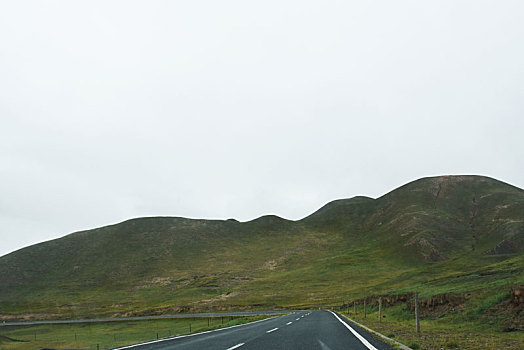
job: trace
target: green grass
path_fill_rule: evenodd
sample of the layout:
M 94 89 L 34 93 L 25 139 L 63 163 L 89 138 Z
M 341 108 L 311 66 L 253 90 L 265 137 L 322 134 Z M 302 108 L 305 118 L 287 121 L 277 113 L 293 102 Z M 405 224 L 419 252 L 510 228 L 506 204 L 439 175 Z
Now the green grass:
M 437 312 L 428 314 L 420 320 L 421 334 L 416 333 L 414 312 L 409 310 L 406 304 L 391 306 L 384 306 L 382 310 L 383 319 L 380 323 L 378 319 L 378 310 L 377 306 L 367 307 L 367 314 L 365 320 L 363 306 L 357 306 L 357 315 L 351 307 L 349 312 L 342 310 L 343 314 L 362 324 L 402 343 L 412 348 L 415 343 L 422 349 L 522 349 L 524 345 L 524 332 L 504 332 L 504 327 L 512 315 L 505 312 L 504 308 L 495 309 L 499 317 L 488 316 L 489 309 L 497 306 L 506 301 L 510 295 L 506 292 L 496 292 L 488 291 L 471 297 L 468 301 L 459 307 L 449 309 L 444 313 Z
M 148 341 L 184 334 L 194 333 L 242 324 L 266 318 L 271 316 L 252 316 L 254 317 L 218 318 L 178 319 L 146 321 L 93 323 L 61 325 L 45 325 L 18 327 L 0 327 L 0 349 L 12 349 L 63 348 L 97 349 L 97 343 L 100 349 L 106 349 Z M 6 337 L 14 339 L 9 341 Z
M 511 287 L 524 284 L 524 191 L 490 178 L 453 176 L 421 179 L 405 185 L 377 199 L 359 197 L 334 201 L 302 220 L 291 221 L 268 215 L 249 222 L 189 219 L 172 217 L 140 218 L 101 228 L 71 234 L 60 239 L 31 246 L 0 258 L 0 320 L 12 318 L 44 319 L 128 316 L 253 309 L 312 308 L 341 304 L 368 296 L 417 292 L 424 298 L 443 293 L 454 293 L 471 296 L 469 308 L 455 320 L 462 322 L 488 316 L 486 327 L 494 332 L 509 321 L 490 312 L 493 305 L 506 296 Z M 407 317 L 399 310 L 398 321 Z

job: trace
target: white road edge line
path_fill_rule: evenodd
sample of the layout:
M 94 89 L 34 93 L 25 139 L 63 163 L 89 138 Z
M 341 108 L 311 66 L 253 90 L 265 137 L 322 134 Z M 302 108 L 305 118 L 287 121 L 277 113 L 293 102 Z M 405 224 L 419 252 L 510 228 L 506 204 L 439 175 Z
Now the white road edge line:
M 361 324 L 355 321 L 344 315 L 342 315 L 345 319 L 365 330 L 369 332 L 374 334 L 379 337 L 382 338 L 391 343 L 393 343 L 399 347 L 399 349 L 404 350 L 412 350 L 412 349 L 403 344 L 380 333 Z
M 300 319 L 301 318 L 297 318 L 296 321 L 299 321 Z
M 236 345 L 225 350 L 231 350 L 236 349 L 244 345 L 246 343 L 240 343 Z
M 294 322 L 290 322 L 286 323 L 286 325 L 289 325 L 293 323 Z
M 267 333 L 270 333 L 275 331 L 279 329 L 277 328 L 272 329 L 265 332 Z
M 221 331 L 233 328 L 244 326 L 261 322 L 276 318 L 282 316 L 275 316 L 273 317 L 272 317 L 247 323 L 224 328 L 223 328 L 212 330 L 196 333 L 191 334 L 172 337 L 136 344 L 131 345 L 117 348 L 113 348 L 112 350 L 120 350 L 133 348 L 139 346 L 151 344 L 183 338 L 188 337 L 215 332 Z
M 368 349 L 373 350 L 379 350 L 376 348 L 363 337 L 346 323 L 341 320 L 335 313 L 329 310 L 327 311 L 331 312 L 348 330 L 350 330 L 352 334 L 364 344 Z

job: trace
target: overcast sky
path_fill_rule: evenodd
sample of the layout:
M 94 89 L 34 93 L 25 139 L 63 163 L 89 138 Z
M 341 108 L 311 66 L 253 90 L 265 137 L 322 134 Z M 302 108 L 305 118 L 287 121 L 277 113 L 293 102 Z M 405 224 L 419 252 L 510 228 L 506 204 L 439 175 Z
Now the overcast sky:
M 248 220 L 270 213 L 291 219 L 302 218 L 333 199 L 364 195 L 376 198 L 403 184 L 425 176 L 449 174 L 482 174 L 524 187 L 524 1 L 512 1 L 282 1 L 198 1 L 30 1 L 0 1 L 0 256 L 22 247 L 77 231 L 115 223 L 132 217 L 160 215 Z

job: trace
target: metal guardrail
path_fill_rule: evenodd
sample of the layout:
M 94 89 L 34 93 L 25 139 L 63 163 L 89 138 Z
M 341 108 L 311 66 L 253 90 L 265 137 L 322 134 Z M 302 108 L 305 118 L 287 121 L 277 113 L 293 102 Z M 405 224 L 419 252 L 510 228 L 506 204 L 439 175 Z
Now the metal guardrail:
M 47 320 L 25 321 L 1 322 L 0 326 L 18 326 L 33 325 L 56 324 L 67 324 L 86 323 L 109 322 L 129 321 L 150 320 L 196 318 L 210 318 L 231 317 L 254 316 L 276 315 L 281 314 L 285 314 L 297 310 L 275 310 L 273 311 L 252 311 L 240 312 L 218 313 L 205 313 L 183 314 L 149 316 L 124 317 L 114 318 L 77 319 L 73 320 Z

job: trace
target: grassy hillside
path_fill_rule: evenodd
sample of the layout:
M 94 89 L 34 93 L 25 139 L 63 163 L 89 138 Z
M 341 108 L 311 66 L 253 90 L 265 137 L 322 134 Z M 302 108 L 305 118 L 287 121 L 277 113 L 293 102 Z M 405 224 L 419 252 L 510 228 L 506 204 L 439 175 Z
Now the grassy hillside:
M 317 307 L 378 294 L 399 294 L 419 290 L 422 297 L 451 292 L 479 295 L 488 291 L 496 293 L 524 283 L 524 191 L 496 180 L 477 176 L 448 176 L 421 179 L 405 185 L 377 199 L 359 197 L 334 201 L 302 220 L 290 221 L 274 216 L 265 216 L 249 222 L 200 220 L 171 217 L 138 218 L 114 225 L 71 234 L 62 238 L 28 247 L 0 258 L 0 318 L 43 318 L 154 314 L 179 312 L 253 308 Z

